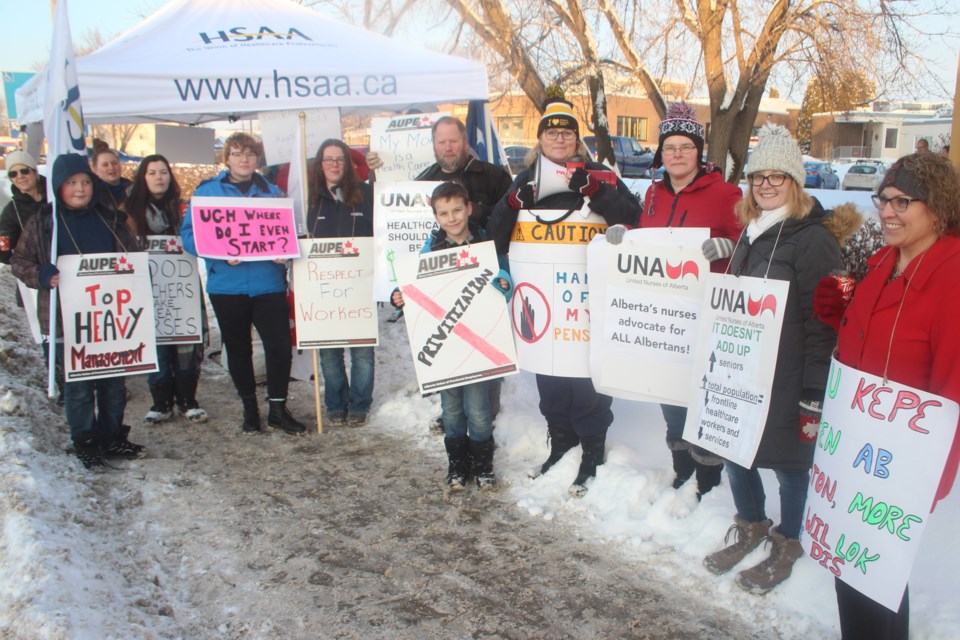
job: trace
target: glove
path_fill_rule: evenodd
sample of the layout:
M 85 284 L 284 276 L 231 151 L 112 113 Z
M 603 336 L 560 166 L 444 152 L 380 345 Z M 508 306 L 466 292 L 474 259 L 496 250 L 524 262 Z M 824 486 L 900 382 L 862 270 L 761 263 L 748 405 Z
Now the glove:
M 46 263 L 40 266 L 39 277 L 39 284 L 41 288 L 51 288 L 50 282 L 53 277 L 59 274 L 58 268 L 53 263 Z
M 823 393 L 812 390 L 804 390 L 799 403 L 799 436 L 801 442 L 816 442 L 822 415 L 822 400 L 812 398 L 821 398 Z
M 608 227 L 605 233 L 606 242 L 611 245 L 617 245 L 621 244 L 625 233 L 627 230 L 626 226 L 618 224 Z
M 535 202 L 535 196 L 533 186 L 528 183 L 509 194 L 507 201 L 509 206 L 516 210 L 530 208 Z
M 582 167 L 578 167 L 573 173 L 570 178 L 568 185 L 571 191 L 575 191 L 586 197 L 592 197 L 600 188 L 601 182 Z
M 835 331 L 839 329 L 841 319 L 847 307 L 851 302 L 856 285 L 856 280 L 845 272 L 836 272 L 824 277 L 819 282 L 814 292 L 813 301 L 813 307 L 816 317 L 826 324 L 832 327 Z
M 701 246 L 703 254 L 708 261 L 713 261 L 728 258 L 732 255 L 735 245 L 733 241 L 727 238 L 711 238 L 705 241 Z

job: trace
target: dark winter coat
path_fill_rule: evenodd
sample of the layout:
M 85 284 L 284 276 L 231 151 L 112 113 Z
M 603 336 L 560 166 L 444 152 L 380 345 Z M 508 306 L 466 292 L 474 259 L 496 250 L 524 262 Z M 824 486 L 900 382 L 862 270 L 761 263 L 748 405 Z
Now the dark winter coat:
M 817 202 L 809 215 L 802 219 L 790 218 L 768 229 L 751 244 L 744 233 L 731 259 L 729 272 L 738 276 L 767 277 L 790 282 L 785 309 L 767 421 L 754 463 L 755 468 L 806 469 L 812 465 L 814 443 L 801 442 L 799 430 L 799 403 L 801 399 L 822 400 L 827 379 L 831 354 L 836 343 L 836 335 L 831 327 L 817 319 L 813 311 L 813 295 L 819 281 L 833 270 L 842 269 L 840 250 L 843 243 L 859 227 L 862 220 L 853 205 L 842 205 L 834 211 L 824 211 Z
M 46 178 L 38 175 L 38 189 L 41 195 L 41 200 L 37 201 L 31 196 L 23 192 L 13 184 L 12 189 L 12 199 L 6 206 L 0 214 L 0 237 L 6 237 L 9 250 L 0 251 L 0 263 L 9 264 L 14 250 L 27 223 L 35 214 L 39 212 L 46 203 Z
M 360 182 L 362 201 L 357 205 L 351 205 L 338 201 L 334 198 L 325 184 L 321 186 L 318 201 L 308 210 L 306 227 L 309 237 L 318 238 L 373 237 L 373 194 L 370 185 Z
M 485 227 L 494 207 L 509 191 L 511 184 L 510 174 L 502 167 L 471 157 L 464 168 L 459 171 L 451 173 L 444 172 L 438 163 L 433 164 L 416 177 L 416 181 L 455 181 L 460 183 L 467 189 L 472 205 L 471 218 L 477 221 L 481 227 Z
M 600 185 L 599 190 L 591 197 L 588 205 L 589 209 L 603 217 L 609 225 L 621 224 L 634 226 L 640 212 L 639 202 L 622 180 L 618 179 L 616 188 L 604 183 Z M 509 194 L 532 181 L 533 169 L 529 168 L 519 173 L 505 196 L 497 203 L 487 223 L 487 235 L 496 242 L 498 254 L 508 254 L 511 238 L 519 212 L 511 207 L 507 201 Z M 578 192 L 566 191 L 551 195 L 537 202 L 531 209 L 540 210 L 555 209 L 578 210 L 582 207 L 584 199 Z M 595 162 L 586 162 L 586 169 L 592 170 L 609 171 L 609 167 Z
M 700 227 L 709 228 L 711 238 L 727 238 L 736 242 L 743 228 L 734 211 L 734 207 L 744 195 L 739 187 L 725 181 L 721 172 L 716 170 L 708 172 L 704 171 L 676 194 L 667 175 L 661 180 L 656 180 L 649 186 L 645 195 L 643 212 L 636 226 L 640 228 L 681 227 L 695 228 Z M 711 271 L 721 273 L 727 269 L 728 258 L 711 262 Z
M 941 237 L 923 256 L 913 259 L 901 277 L 889 280 L 899 257 L 899 250 L 892 247 L 881 249 L 868 262 L 868 273 L 856 289 L 853 300 L 843 316 L 838 334 L 837 358 L 840 362 L 871 374 L 883 377 L 885 369 L 890 380 L 960 402 L 960 335 L 958 321 L 960 315 L 960 238 L 953 236 Z M 955 428 L 953 442 L 935 499 L 940 501 L 950 493 L 960 461 L 960 423 Z

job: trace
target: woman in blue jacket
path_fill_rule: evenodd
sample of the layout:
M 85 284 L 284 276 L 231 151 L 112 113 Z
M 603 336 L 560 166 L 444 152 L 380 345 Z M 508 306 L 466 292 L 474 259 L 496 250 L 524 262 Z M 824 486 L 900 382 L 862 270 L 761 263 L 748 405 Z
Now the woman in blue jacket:
M 292 356 L 285 259 L 251 262 L 205 258 L 207 273 L 207 291 L 220 328 L 221 338 L 228 357 L 228 368 L 244 407 L 242 428 L 245 433 L 260 432 L 261 426 L 252 358 L 251 326 L 255 327 L 262 341 L 265 355 L 269 404 L 268 425 L 294 435 L 306 434 L 306 427 L 292 416 L 286 407 L 286 401 Z M 224 144 L 223 159 L 228 169 L 199 185 L 195 191 L 196 196 L 255 198 L 282 197 L 280 190 L 256 172 L 263 145 L 250 135 L 239 132 L 230 136 Z M 185 250 L 197 256 L 191 209 L 188 210 L 180 231 Z

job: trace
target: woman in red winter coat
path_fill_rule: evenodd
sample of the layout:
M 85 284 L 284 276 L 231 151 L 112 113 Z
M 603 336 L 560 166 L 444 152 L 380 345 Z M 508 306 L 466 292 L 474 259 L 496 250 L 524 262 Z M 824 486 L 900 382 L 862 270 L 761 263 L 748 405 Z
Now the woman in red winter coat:
M 960 183 L 960 172 L 946 157 L 921 152 L 900 158 L 889 170 L 873 198 L 886 245 L 868 261 L 869 271 L 856 289 L 852 301 L 841 316 L 844 292 L 835 278 L 824 278 L 817 291 L 815 308 L 820 318 L 838 325 L 837 359 L 848 366 L 960 402 L 960 334 L 957 330 L 957 319 L 960 315 Z M 837 579 L 836 589 L 843 640 L 866 639 L 898 640 L 908 638 L 909 606 L 906 590 L 899 611 L 894 613 Z M 960 460 L 960 442 L 957 430 L 936 495 L 938 501 L 950 493 Z

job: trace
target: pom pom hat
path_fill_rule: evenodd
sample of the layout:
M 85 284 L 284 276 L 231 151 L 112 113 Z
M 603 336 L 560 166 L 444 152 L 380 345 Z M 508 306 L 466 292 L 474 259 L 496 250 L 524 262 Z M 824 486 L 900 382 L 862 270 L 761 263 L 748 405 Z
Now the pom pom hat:
M 662 166 L 662 153 L 660 147 L 662 147 L 666 138 L 679 135 L 689 138 L 696 146 L 698 163 L 702 157 L 705 141 L 705 126 L 697 120 L 694 108 L 684 101 L 670 103 L 667 108 L 665 119 L 660 122 L 659 133 L 658 149 L 654 157 L 652 165 L 656 168 Z
M 543 103 L 543 114 L 539 123 L 537 133 L 538 139 L 545 129 L 570 129 L 574 131 L 579 139 L 579 125 L 573 110 L 573 105 L 568 101 L 561 99 L 549 99 Z
M 758 144 L 751 152 L 745 173 L 749 175 L 762 171 L 779 171 L 789 175 L 801 188 L 805 185 L 806 173 L 799 147 L 787 129 L 779 125 L 765 125 L 760 130 L 758 135 L 759 139 Z

